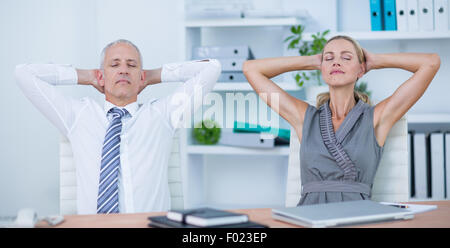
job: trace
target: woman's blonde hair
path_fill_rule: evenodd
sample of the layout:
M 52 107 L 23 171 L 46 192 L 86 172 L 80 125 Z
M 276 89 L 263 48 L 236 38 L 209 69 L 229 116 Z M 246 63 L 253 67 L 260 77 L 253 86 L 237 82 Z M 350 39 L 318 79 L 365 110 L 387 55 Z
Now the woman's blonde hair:
M 339 35 L 333 37 L 328 40 L 324 47 L 329 43 L 334 40 L 338 40 L 341 39 L 346 40 L 352 43 L 356 51 L 356 55 L 357 55 L 359 63 L 365 63 L 365 58 L 364 53 L 362 48 L 357 41 L 352 38 L 348 36 L 343 35 Z M 329 91 L 324 93 L 319 93 L 321 94 L 317 95 L 316 102 L 317 102 L 316 106 L 319 107 L 325 103 L 330 99 L 330 95 Z M 371 105 L 370 99 L 368 95 L 364 93 L 358 91 L 354 91 L 354 96 L 356 101 L 361 100 Z M 357 85 L 356 84 L 357 80 L 355 83 L 355 87 Z M 323 52 L 322 50 L 322 56 L 323 54 L 324 50 Z

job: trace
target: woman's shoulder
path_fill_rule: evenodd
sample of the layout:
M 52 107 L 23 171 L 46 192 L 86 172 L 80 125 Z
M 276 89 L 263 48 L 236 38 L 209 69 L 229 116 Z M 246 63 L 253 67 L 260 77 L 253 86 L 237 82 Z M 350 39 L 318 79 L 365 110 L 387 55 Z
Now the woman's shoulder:
M 314 116 L 319 114 L 321 109 L 309 103 L 308 104 L 305 114 L 305 121 L 307 117 L 309 119 L 310 119 Z

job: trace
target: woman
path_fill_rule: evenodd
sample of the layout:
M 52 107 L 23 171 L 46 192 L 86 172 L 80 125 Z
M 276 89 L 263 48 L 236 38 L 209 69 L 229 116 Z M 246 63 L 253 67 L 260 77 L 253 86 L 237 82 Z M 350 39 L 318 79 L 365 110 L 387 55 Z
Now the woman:
M 376 170 L 380 160 L 387 135 L 392 127 L 414 104 L 424 93 L 440 66 L 440 57 L 436 54 L 411 53 L 373 54 L 361 48 L 355 40 L 346 36 L 335 36 L 327 42 L 321 54 L 310 56 L 299 56 L 261 59 L 247 61 L 242 68 L 253 89 L 261 96 L 266 96 L 263 100 L 294 127 L 301 144 L 300 155 L 302 190 L 302 196 L 298 205 L 369 199 Z M 398 68 L 415 73 L 390 96 L 374 106 L 370 106 L 367 95 L 354 92 L 356 81 L 371 69 Z M 316 108 L 290 95 L 276 85 L 269 79 L 283 73 L 297 70 L 320 70 L 324 81 L 329 85 L 329 93 L 319 94 Z M 271 106 L 271 97 L 274 93 L 278 94 L 279 102 L 278 106 Z

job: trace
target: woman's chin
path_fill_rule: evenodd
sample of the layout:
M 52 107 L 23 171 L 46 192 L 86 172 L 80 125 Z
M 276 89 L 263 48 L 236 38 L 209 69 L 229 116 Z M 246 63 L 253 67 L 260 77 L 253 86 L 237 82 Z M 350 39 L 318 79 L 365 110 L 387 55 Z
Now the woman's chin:
M 343 87 L 348 86 L 354 84 L 353 82 L 348 82 L 340 80 L 329 80 L 331 81 L 327 81 L 326 84 L 330 87 Z

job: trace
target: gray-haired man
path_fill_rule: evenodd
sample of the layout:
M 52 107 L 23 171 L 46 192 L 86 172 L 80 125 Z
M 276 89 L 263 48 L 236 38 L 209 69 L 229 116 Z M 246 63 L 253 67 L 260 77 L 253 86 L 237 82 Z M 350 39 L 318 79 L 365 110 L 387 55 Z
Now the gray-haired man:
M 173 134 L 181 120 L 186 109 L 198 108 L 201 102 L 192 100 L 197 90 L 201 90 L 203 95 L 211 91 L 221 72 L 221 66 L 217 60 L 195 61 L 166 64 L 160 68 L 152 70 L 143 70 L 141 56 L 137 47 L 127 40 L 118 40 L 107 45 L 103 51 L 100 70 L 83 70 L 64 65 L 44 64 L 17 65 L 16 70 L 17 83 L 31 102 L 71 141 L 77 173 L 77 209 L 79 214 L 110 213 L 124 213 L 158 211 L 167 211 L 170 207 L 170 196 L 167 177 L 167 166 Z M 158 82 L 186 82 L 178 87 L 173 94 L 157 100 L 147 102 L 140 107 L 137 103 L 137 96 L 147 86 Z M 89 97 L 77 99 L 61 94 L 55 86 L 75 84 L 92 85 L 105 95 L 105 104 L 101 106 Z M 180 95 L 184 96 L 184 103 L 174 98 Z

